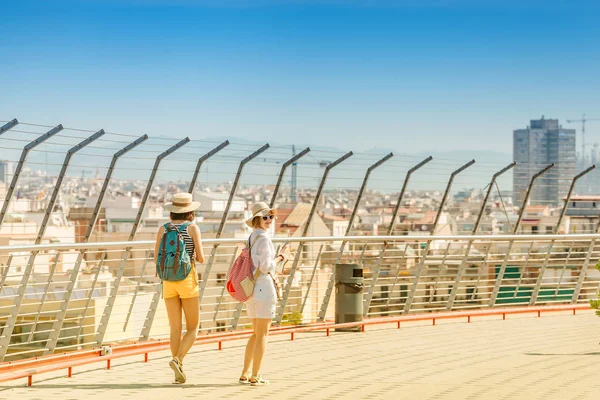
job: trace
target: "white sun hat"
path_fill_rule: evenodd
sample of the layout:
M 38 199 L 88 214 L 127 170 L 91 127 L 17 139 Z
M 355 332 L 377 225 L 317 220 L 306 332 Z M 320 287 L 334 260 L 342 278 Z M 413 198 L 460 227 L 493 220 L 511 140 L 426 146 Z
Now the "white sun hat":
M 252 227 L 252 221 L 255 217 L 262 216 L 260 217 L 266 216 L 275 211 L 276 211 L 268 206 L 267 203 L 263 202 L 259 202 L 255 204 L 254 204 L 252 208 L 252 216 L 248 219 L 246 220 L 246 224 L 250 227 Z

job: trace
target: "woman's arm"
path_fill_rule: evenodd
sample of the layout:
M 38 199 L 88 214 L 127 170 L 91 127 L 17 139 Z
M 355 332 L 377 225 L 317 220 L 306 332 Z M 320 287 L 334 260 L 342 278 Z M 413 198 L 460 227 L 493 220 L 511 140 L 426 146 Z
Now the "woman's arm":
M 205 257 L 201 241 L 201 233 L 199 228 L 196 224 L 192 224 L 188 226 L 188 231 L 194 243 L 195 253 L 195 259 L 200 263 L 204 263 Z
M 154 261 L 156 264 L 158 257 L 158 255 L 160 247 L 160 242 L 164 233 L 164 228 L 165 227 L 161 226 L 157 233 L 156 238 L 154 256 Z

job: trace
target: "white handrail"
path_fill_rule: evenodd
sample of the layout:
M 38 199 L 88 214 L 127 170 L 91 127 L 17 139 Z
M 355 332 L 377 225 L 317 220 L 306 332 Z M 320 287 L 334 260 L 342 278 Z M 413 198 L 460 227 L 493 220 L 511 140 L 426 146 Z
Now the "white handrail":
M 345 241 L 350 242 L 419 242 L 442 241 L 460 241 L 491 242 L 514 241 L 565 241 L 569 242 L 578 241 L 586 241 L 600 238 L 600 234 L 561 234 L 553 235 L 547 234 L 533 235 L 450 235 L 428 236 L 350 236 L 294 237 L 273 237 L 273 243 L 295 242 L 299 243 L 324 242 L 332 243 Z M 139 241 L 99 242 L 77 243 L 69 243 L 11 246 L 0 246 L 0 254 L 29 251 L 66 250 L 108 250 L 149 248 L 154 245 L 156 241 L 145 240 Z M 244 244 L 247 238 L 224 238 L 219 239 L 202 239 L 204 245 Z

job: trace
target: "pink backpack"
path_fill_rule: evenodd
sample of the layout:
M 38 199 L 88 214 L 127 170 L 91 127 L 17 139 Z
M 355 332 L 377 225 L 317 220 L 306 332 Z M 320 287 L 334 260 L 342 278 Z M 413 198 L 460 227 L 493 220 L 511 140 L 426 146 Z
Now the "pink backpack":
M 257 279 L 260 274 L 260 269 L 257 268 L 256 273 L 252 275 L 253 268 L 253 264 L 251 256 L 251 249 L 250 238 L 248 241 L 248 246 L 243 249 L 241 253 L 234 262 L 229 272 L 227 280 L 226 288 L 229 294 L 235 299 L 241 302 L 245 302 L 253 293 L 254 287 Z

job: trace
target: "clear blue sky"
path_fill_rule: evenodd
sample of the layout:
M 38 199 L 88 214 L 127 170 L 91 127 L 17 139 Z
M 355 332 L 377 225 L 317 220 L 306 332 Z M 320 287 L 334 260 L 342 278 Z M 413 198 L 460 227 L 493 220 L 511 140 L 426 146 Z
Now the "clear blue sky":
M 34 1 L 3 1 L 0 40 L 0 119 L 19 118 L 23 121 L 154 135 L 205 137 L 243 137 L 283 143 L 320 144 L 361 151 L 370 147 L 391 148 L 403 152 L 462 149 L 485 149 L 512 152 L 512 130 L 543 114 L 563 120 L 587 113 L 589 117 L 600 117 L 600 6 L 597 1 L 458 0 L 364 1 L 244 1 L 143 0 Z M 589 141 L 600 141 L 600 123 L 589 123 Z

